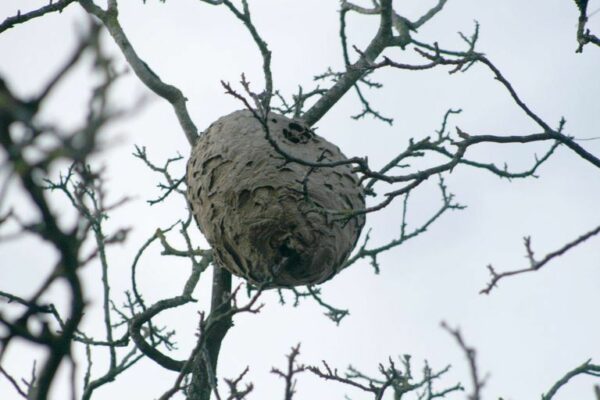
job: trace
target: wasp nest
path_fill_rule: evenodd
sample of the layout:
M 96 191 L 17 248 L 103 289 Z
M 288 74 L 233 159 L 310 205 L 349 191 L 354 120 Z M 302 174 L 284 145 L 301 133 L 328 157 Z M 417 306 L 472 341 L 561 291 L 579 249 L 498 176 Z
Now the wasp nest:
M 237 111 L 216 121 L 201 135 L 193 149 L 187 167 L 187 196 L 198 225 L 212 247 L 216 264 L 255 284 L 266 284 L 272 287 L 284 287 L 320 283 L 331 278 L 339 271 L 355 245 L 364 224 L 364 216 L 351 213 L 364 208 L 364 197 L 362 188 L 350 165 L 311 168 L 292 161 L 278 152 L 268 141 L 263 127 L 250 111 Z M 285 154 L 306 161 L 326 163 L 346 159 L 339 149 L 298 122 L 276 114 L 270 114 L 268 124 L 270 135 Z

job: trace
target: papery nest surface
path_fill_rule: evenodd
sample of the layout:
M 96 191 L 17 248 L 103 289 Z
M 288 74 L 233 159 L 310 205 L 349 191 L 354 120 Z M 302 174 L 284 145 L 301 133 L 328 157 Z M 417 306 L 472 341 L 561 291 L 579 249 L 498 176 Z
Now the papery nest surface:
M 274 113 L 268 114 L 268 133 L 284 154 L 279 153 L 267 139 L 264 127 L 251 111 L 243 110 L 222 117 L 212 124 L 199 138 L 192 151 L 187 168 L 188 200 L 198 225 L 212 247 L 217 264 L 253 284 L 274 287 L 285 287 L 321 283 L 333 277 L 342 267 L 355 245 L 365 221 L 364 215 L 355 213 L 365 208 L 363 189 L 349 163 L 333 167 L 311 167 L 290 160 L 286 155 L 312 162 L 327 163 L 346 159 L 337 146 L 330 143 L 299 122 Z

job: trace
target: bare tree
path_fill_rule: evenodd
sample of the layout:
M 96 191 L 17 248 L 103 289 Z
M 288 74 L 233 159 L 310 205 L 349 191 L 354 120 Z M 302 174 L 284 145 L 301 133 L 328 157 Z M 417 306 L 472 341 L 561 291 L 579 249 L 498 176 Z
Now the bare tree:
M 186 177 L 180 173 L 184 157 L 179 155 L 162 162 L 153 161 L 145 147 L 136 147 L 133 155 L 158 177 L 160 194 L 147 202 L 153 205 L 177 198 L 184 213 L 168 227 L 157 227 L 131 260 L 129 289 L 116 295 L 109 271 L 115 265 L 109 256 L 110 246 L 126 242 L 130 227 L 107 228 L 106 219 L 130 198 L 109 201 L 105 173 L 94 160 L 107 150 L 102 137 L 108 126 L 143 109 L 143 100 L 123 110 L 113 107 L 112 91 L 122 72 L 105 47 L 114 45 L 140 82 L 170 105 L 188 144 L 202 155 L 210 128 L 200 133 L 188 108 L 187 88 L 168 83 L 145 61 L 122 24 L 118 1 L 58 0 L 33 10 L 11 15 L 0 24 L 0 34 L 65 9 L 80 7 L 88 15 L 74 50 L 48 82 L 31 98 L 19 95 L 10 82 L 0 81 L 0 135 L 3 181 L 0 190 L 0 240 L 5 242 L 38 239 L 51 245 L 55 256 L 48 271 L 26 297 L 0 284 L 0 297 L 7 309 L 0 314 L 0 373 L 23 399 L 46 399 L 56 384 L 59 367 L 69 366 L 72 398 L 90 399 L 98 388 L 128 376 L 124 372 L 140 367 L 142 359 L 174 374 L 165 393 L 156 393 L 156 398 L 219 399 L 250 399 L 255 384 L 247 381 L 248 367 L 235 378 L 218 377 L 218 360 L 224 341 L 238 314 L 259 314 L 268 291 L 276 291 L 281 303 L 297 304 L 311 299 L 338 325 L 350 312 L 327 301 L 319 285 L 298 286 L 274 284 L 274 280 L 252 278 L 240 271 L 245 261 L 233 256 L 235 267 L 230 266 L 222 252 L 237 253 L 226 244 L 202 247 L 194 240 L 200 219 L 189 206 Z M 312 207 L 305 214 L 318 213 L 326 223 L 343 227 L 355 221 L 359 233 L 366 218 L 399 203 L 403 214 L 398 236 L 385 243 L 371 244 L 369 231 L 364 233 L 352 254 L 335 254 L 341 261 L 317 284 L 366 259 L 379 272 L 379 257 L 424 233 L 446 213 L 464 209 L 445 183 L 449 173 L 460 168 L 471 169 L 506 180 L 536 179 L 541 168 L 560 150 L 580 159 L 583 168 L 600 169 L 600 158 L 570 133 L 563 117 L 551 122 L 523 99 L 517 87 L 478 46 L 480 24 L 476 23 L 471 34 L 459 34 L 463 44 L 457 48 L 444 48 L 436 41 L 422 40 L 419 31 L 430 25 L 444 12 L 448 0 L 437 0 L 417 18 L 407 18 L 391 0 L 356 3 L 342 0 L 339 11 L 339 33 L 344 67 L 315 73 L 315 84 L 291 94 L 278 89 L 271 52 L 247 0 L 202 0 L 206 8 L 219 7 L 230 11 L 233 23 L 243 26 L 261 54 L 263 88 L 241 75 L 239 82 L 222 82 L 222 88 L 253 120 L 266 149 L 272 152 L 271 162 L 279 172 L 291 165 L 303 174 L 292 189 Z M 452 118 L 463 111 L 450 108 L 440 119 L 440 129 L 420 140 L 410 140 L 380 167 L 363 155 L 328 157 L 325 151 L 300 157 L 283 144 L 272 118 L 287 117 L 307 139 L 314 138 L 316 126 L 351 91 L 362 107 L 352 119 L 371 117 L 387 125 L 394 122 L 370 100 L 369 89 L 386 88 L 375 80 L 381 70 L 405 74 L 437 69 L 449 72 L 449 78 L 478 68 L 499 84 L 507 100 L 531 123 L 532 131 L 519 134 L 482 134 L 453 125 Z M 470 399 L 483 399 L 486 379 L 479 370 L 475 352 L 458 329 L 443 326 L 466 356 L 471 378 L 469 385 L 444 380 L 450 367 L 432 368 L 427 362 L 417 375 L 408 354 L 379 364 L 377 377 L 351 366 L 343 373 L 324 360 L 319 366 L 300 363 L 300 344 L 291 348 L 285 367 L 273 367 L 272 374 L 283 382 L 283 399 L 295 398 L 299 376 L 310 376 L 347 386 L 373 398 L 446 398 L 466 390 Z M 58 86 L 88 60 L 98 81 L 92 90 L 83 125 L 68 130 L 39 116 Z M 190 270 L 182 288 L 165 299 L 150 299 L 138 285 L 140 260 L 156 247 L 166 259 L 185 259 Z M 308 182 L 322 171 L 333 171 L 340 167 L 346 168 L 354 186 L 368 198 L 367 203 L 349 202 L 351 208 L 333 209 L 318 204 Z M 209 269 L 213 272 L 209 304 L 201 304 L 193 315 L 197 327 L 195 344 L 182 358 L 176 347 L 176 335 L 159 315 L 198 301 L 195 297 L 199 282 Z M 537 271 L 600 233 L 599 225 L 543 256 L 536 257 L 529 237 L 525 238 L 526 267 L 501 271 L 489 265 L 490 281 L 477 290 L 490 295 L 504 278 Z M 92 266 L 101 272 L 103 332 L 86 332 L 81 325 L 88 301 L 82 279 L 83 270 Z M 485 146 L 520 148 L 529 143 L 544 146 L 544 153 L 520 170 L 472 155 Z M 44 349 L 44 362 L 34 365 L 30 379 L 16 378 L 2 359 L 18 340 Z M 409 224 L 409 201 L 432 180 L 438 185 L 440 204 L 420 225 Z M 574 51 L 597 51 L 600 42 L 589 26 L 588 1 L 574 1 L 579 14 Z M 541 397 L 550 400 L 574 375 L 600 376 L 600 365 L 588 360 L 560 377 Z M 349 38 L 353 17 L 375 22 L 378 28 L 365 46 L 355 46 Z M 276 275 L 296 254 L 278 244 L 285 264 L 259 266 Z M 19 197 L 5 195 L 11 185 L 27 200 L 27 214 L 16 206 Z M 233 285 L 231 270 L 249 279 L 241 285 Z M 222 174 L 213 184 L 225 186 L 224 178 L 235 181 L 239 176 Z M 101 370 L 93 362 L 104 356 L 108 367 Z M 65 292 L 69 296 L 66 308 L 56 305 Z M 67 206 L 70 219 L 56 205 Z M 84 349 L 85 358 L 77 358 L 77 349 Z M 304 138 L 287 138 L 295 144 Z

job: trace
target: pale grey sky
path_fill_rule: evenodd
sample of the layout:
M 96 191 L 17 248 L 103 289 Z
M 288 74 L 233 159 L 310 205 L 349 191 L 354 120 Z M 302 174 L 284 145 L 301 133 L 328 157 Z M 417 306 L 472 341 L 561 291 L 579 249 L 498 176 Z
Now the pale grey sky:
M 250 364 L 248 378 L 255 383 L 254 399 L 282 399 L 283 383 L 269 372 L 272 366 L 284 367 L 290 347 L 302 341 L 300 362 L 317 365 L 322 359 L 341 370 L 350 364 L 375 375 L 379 363 L 406 353 L 412 355 L 416 373 L 425 358 L 434 369 L 454 365 L 443 382 L 449 386 L 459 380 L 471 389 L 466 360 L 453 339 L 439 327 L 440 320 L 461 328 L 467 342 L 476 349 L 481 374 L 490 373 L 483 393 L 485 399 L 536 399 L 566 372 L 590 358 L 600 364 L 600 238 L 593 239 L 536 273 L 507 279 L 489 297 L 477 294 L 488 281 L 487 263 L 500 270 L 526 266 L 522 237 L 530 234 L 540 256 L 600 224 L 600 171 L 563 148 L 539 171 L 540 179 L 508 182 L 483 171 L 458 168 L 446 178 L 447 186 L 468 209 L 446 214 L 423 235 L 380 257 L 381 273 L 376 276 L 367 262 L 360 262 L 323 286 L 323 296 L 333 304 L 351 311 L 338 328 L 310 301 L 297 308 L 279 306 L 275 292 L 264 296 L 266 306 L 259 315 L 239 315 L 224 342 L 219 365 L 220 377 L 234 377 Z M 472 32 L 474 19 L 481 23 L 479 47 L 502 71 L 533 110 L 555 126 L 564 115 L 567 133 L 578 138 L 600 137 L 600 48 L 589 47 L 581 54 L 574 54 L 577 13 L 572 0 L 520 1 L 450 0 L 440 14 L 420 30 L 418 37 L 450 48 L 462 45 L 456 31 Z M 318 133 L 340 146 L 346 155 L 367 156 L 374 167 L 383 165 L 407 144 L 408 139 L 433 134 L 447 108 L 463 108 L 450 122 L 473 134 L 523 134 L 537 131 L 486 69 L 475 65 L 467 74 L 449 75 L 445 69 L 424 72 L 380 71 L 374 76 L 387 86 L 366 92 L 373 105 L 396 121 L 392 127 L 369 118 L 355 122 L 348 117 L 360 111 L 360 105 L 352 92 L 318 123 Z M 219 80 L 237 83 L 242 71 L 257 88 L 262 84 L 260 55 L 243 26 L 223 7 L 211 7 L 199 1 L 122 1 L 120 16 L 125 30 L 141 57 L 167 82 L 180 87 L 188 98 L 191 115 L 200 129 L 241 106 L 223 91 Z M 129 266 L 136 250 L 159 227 L 166 227 L 185 214 L 185 204 L 177 199 L 151 208 L 143 201 L 157 195 L 156 177 L 131 156 L 134 144 L 146 147 L 151 159 L 159 162 L 180 153 L 188 157 L 189 147 L 169 105 L 151 95 L 131 73 L 119 84 L 115 98 L 119 105 L 133 104 L 141 95 L 154 99 L 141 113 L 108 129 L 109 149 L 95 160 L 108 168 L 110 197 L 132 195 L 138 198 L 113 214 L 108 226 L 134 226 L 126 246 L 111 249 L 113 292 L 122 302 L 122 291 L 129 288 Z M 343 66 L 338 35 L 338 1 L 250 1 L 257 27 L 273 52 L 274 85 L 288 95 L 299 83 L 311 88 L 313 75 Z M 35 93 L 70 51 L 84 20 L 81 8 L 75 4 L 61 14 L 50 15 L 0 34 L 0 73 L 19 94 Z M 50 251 L 38 242 L 27 241 L 0 246 L 0 289 L 28 294 L 49 264 Z M 98 399 L 120 398 L 153 399 L 170 387 L 176 375 L 145 361 L 96 393 Z M 140 267 L 140 284 L 148 302 L 179 293 L 189 270 L 185 263 L 158 257 L 158 247 L 144 258 Z M 47 107 L 45 117 L 70 126 L 83 118 L 90 80 L 88 64 L 68 77 Z M 471 154 L 482 160 L 506 161 L 515 169 L 526 169 L 547 145 L 519 147 L 485 146 Z M 307 375 L 299 375 L 297 399 L 367 398 L 341 385 L 319 381 Z M 184 357 L 193 347 L 197 306 L 188 306 L 158 319 L 178 330 L 179 357 Z M 368 215 L 366 229 L 372 228 L 372 243 L 385 243 L 400 232 L 400 201 L 380 213 Z M 90 265 L 83 273 L 90 305 L 82 326 L 92 332 L 101 329 L 99 269 Z M 429 187 L 415 193 L 410 204 L 409 223 L 418 224 L 434 212 L 440 200 L 433 181 Z M 37 349 L 23 344 L 10 349 L 3 363 L 17 376 L 28 376 Z M 376 30 L 376 19 L 366 16 L 349 17 L 350 44 L 364 45 Z M 596 379 L 578 377 L 558 394 L 558 399 L 591 399 Z M 0 19 L 44 4 L 40 1 L 6 0 L 0 3 Z M 411 19 L 435 2 L 395 1 L 398 11 Z M 0 378 L 0 399 L 18 398 L 6 381 Z M 418 60 L 411 54 L 394 51 L 387 53 L 398 61 Z M 600 141 L 581 142 L 592 154 L 600 155 Z M 206 301 L 208 273 L 195 296 Z M 67 398 L 64 383 L 52 394 L 55 399 Z M 105 41 L 121 65 L 125 65 L 114 44 Z M 588 25 L 599 34 L 599 14 Z M 19 201 L 18 186 L 10 191 L 13 201 Z M 590 0 L 590 11 L 600 7 L 599 0 Z M 466 398 L 460 393 L 449 398 Z

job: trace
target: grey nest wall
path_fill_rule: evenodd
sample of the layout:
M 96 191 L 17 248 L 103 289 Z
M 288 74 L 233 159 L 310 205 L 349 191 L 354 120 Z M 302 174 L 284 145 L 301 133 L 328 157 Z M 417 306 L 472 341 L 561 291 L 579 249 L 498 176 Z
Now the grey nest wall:
M 363 210 L 365 205 L 363 190 L 350 165 L 313 168 L 290 161 L 276 151 L 266 138 L 264 128 L 251 112 L 245 110 L 235 112 L 217 120 L 200 137 L 192 150 L 187 169 L 188 200 L 199 227 L 213 248 L 215 261 L 222 267 L 254 284 L 265 284 L 272 287 L 284 287 L 321 283 L 331 278 L 338 272 L 356 244 L 365 221 L 364 214 L 343 218 L 342 214 L 351 215 L 352 210 Z M 330 162 L 346 159 L 338 148 L 299 123 L 271 112 L 268 123 L 270 135 L 286 154 L 308 161 Z

